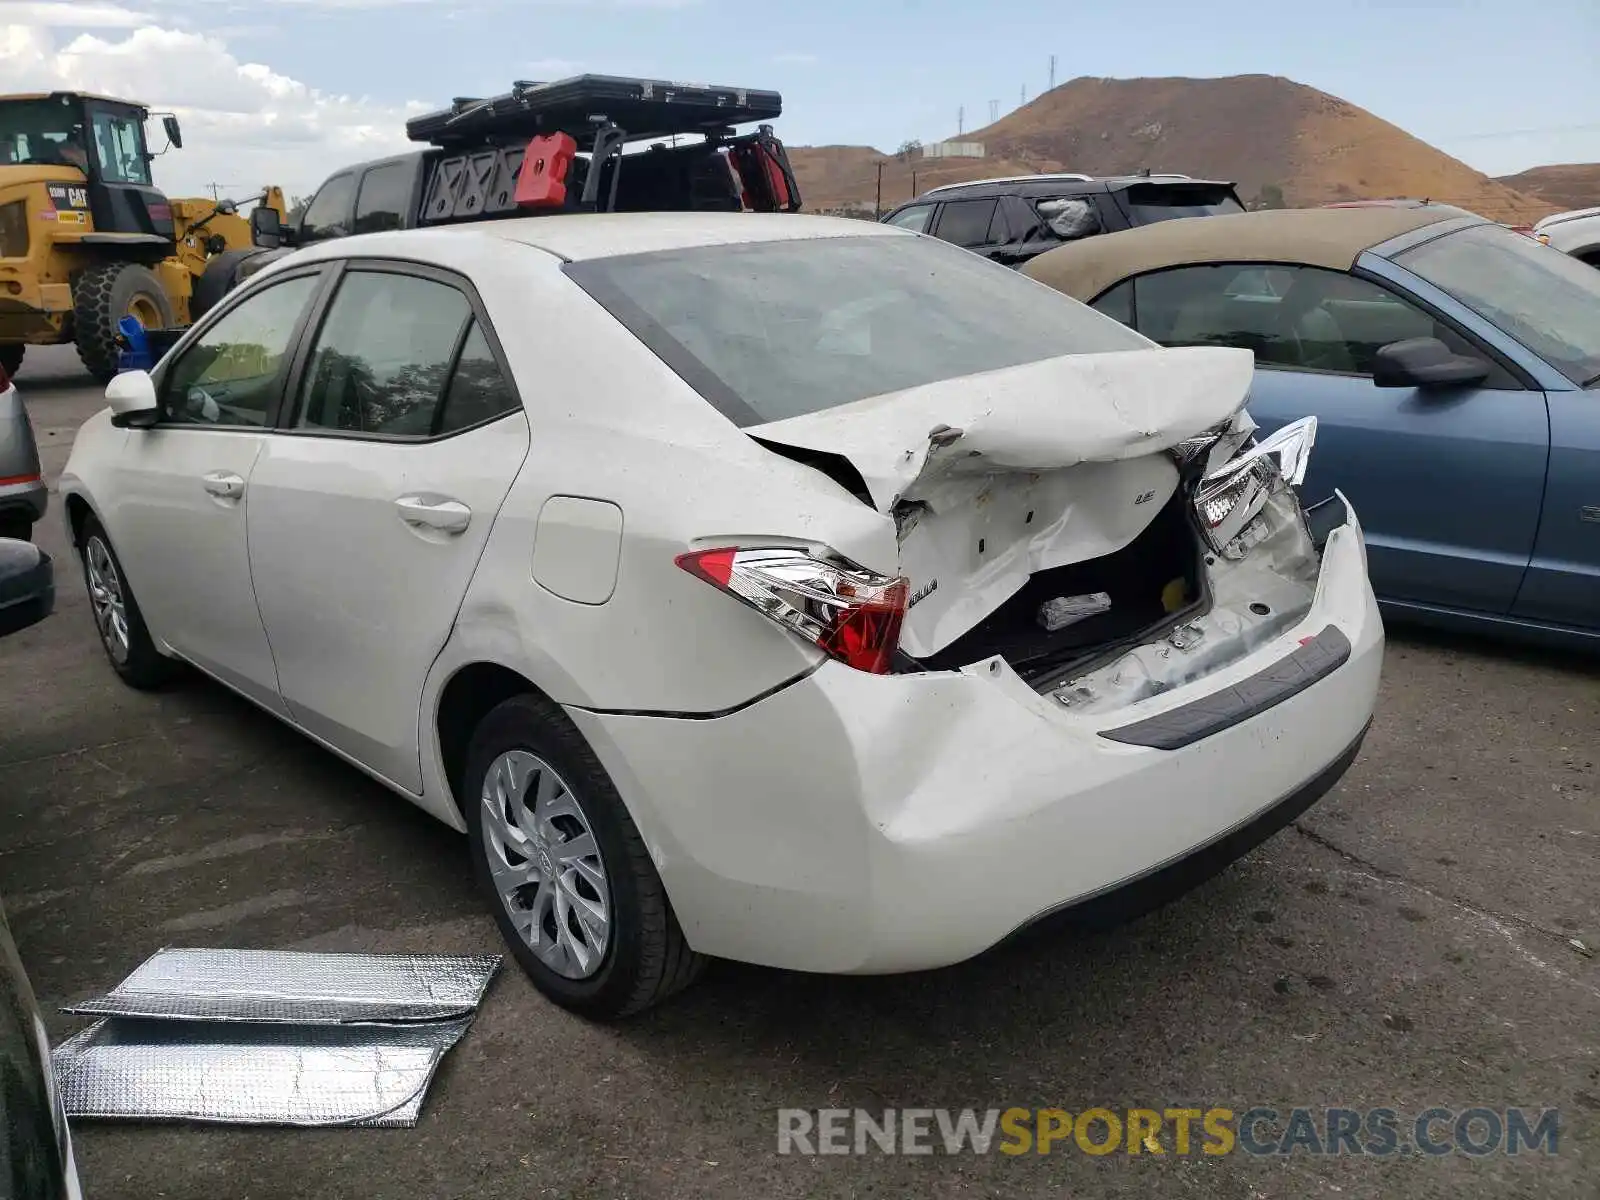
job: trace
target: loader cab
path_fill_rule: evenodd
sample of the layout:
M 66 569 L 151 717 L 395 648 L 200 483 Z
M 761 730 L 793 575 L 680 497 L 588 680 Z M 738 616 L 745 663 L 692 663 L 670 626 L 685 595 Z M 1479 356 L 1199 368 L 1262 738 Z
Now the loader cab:
M 130 245 L 171 243 L 176 239 L 173 218 L 166 196 L 152 183 L 145 129 L 148 110 L 132 102 L 82 93 L 59 92 L 0 98 L 0 167 L 17 166 L 57 168 L 45 175 L 51 205 L 60 213 L 87 213 L 94 229 L 83 241 Z M 82 184 L 64 173 L 65 169 L 82 173 Z M 169 135 L 177 130 L 175 119 L 168 119 Z

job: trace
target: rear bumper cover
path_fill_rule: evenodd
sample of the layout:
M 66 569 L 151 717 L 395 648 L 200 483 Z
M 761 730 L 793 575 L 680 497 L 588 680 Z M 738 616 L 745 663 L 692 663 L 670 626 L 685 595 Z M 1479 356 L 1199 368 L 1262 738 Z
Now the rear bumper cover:
M 1368 579 L 1360 530 L 1353 518 L 1329 535 L 1314 603 L 1302 622 L 1233 664 L 1171 691 L 1100 714 L 1074 712 L 1035 692 L 997 659 L 952 672 L 875 677 L 832 663 L 757 704 L 715 719 L 689 720 L 568 709 L 610 773 L 648 845 L 690 944 L 708 954 L 793 969 L 845 973 L 881 973 L 939 967 L 977 955 L 1044 916 L 1150 878 L 1183 882 L 1171 865 L 1190 860 L 1214 870 L 1255 845 L 1242 831 L 1272 832 L 1274 815 L 1313 801 L 1342 774 L 1372 715 L 1385 638 Z M 1233 705 L 1215 728 L 1168 750 L 1105 735 L 1173 725 L 1182 711 L 1232 691 L 1250 701 L 1262 672 L 1283 673 L 1291 660 L 1299 687 L 1280 687 L 1272 703 L 1247 711 Z M 1336 649 L 1348 647 L 1338 663 L 1304 671 L 1301 643 Z

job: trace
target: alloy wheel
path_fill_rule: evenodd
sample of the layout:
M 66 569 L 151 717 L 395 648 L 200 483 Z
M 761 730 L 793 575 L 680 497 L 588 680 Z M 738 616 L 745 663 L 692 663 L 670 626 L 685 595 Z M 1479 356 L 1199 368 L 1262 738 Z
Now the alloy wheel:
M 108 547 L 99 536 L 90 536 L 84 550 L 88 588 L 95 624 L 106 649 L 116 663 L 125 665 L 130 653 L 130 638 L 125 598 L 122 583 Z
M 495 891 L 519 936 L 550 971 L 577 981 L 593 975 L 603 964 L 611 935 L 611 897 L 604 860 L 588 819 L 574 795 L 551 765 L 528 751 L 512 750 L 497 756 L 486 774 L 481 795 L 484 846 Z

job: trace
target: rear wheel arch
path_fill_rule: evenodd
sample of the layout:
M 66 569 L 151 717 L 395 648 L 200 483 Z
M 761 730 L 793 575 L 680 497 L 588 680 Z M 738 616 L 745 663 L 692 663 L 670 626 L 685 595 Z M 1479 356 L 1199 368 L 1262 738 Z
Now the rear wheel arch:
M 443 774 L 456 808 L 465 818 L 467 810 L 462 793 L 462 775 L 466 765 L 468 749 L 474 732 L 489 712 L 506 700 L 518 695 L 531 695 L 553 704 L 546 693 L 520 672 L 494 662 L 480 661 L 466 664 L 453 673 L 440 691 L 434 721 Z

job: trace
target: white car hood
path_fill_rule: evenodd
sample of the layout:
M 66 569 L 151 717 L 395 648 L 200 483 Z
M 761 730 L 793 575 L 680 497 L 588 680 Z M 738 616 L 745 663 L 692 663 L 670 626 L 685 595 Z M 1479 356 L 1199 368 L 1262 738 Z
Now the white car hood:
M 1242 349 L 1199 347 L 1067 356 L 890 393 L 744 430 L 760 442 L 841 456 L 860 473 L 875 508 L 899 521 L 900 568 L 911 581 L 913 602 L 902 632 L 901 647 L 915 658 L 934 653 L 960 637 L 1019 590 L 1033 573 L 1111 553 L 1129 543 L 1148 525 L 1178 485 L 1177 468 L 1161 451 L 1232 419 L 1247 402 L 1254 357 Z M 915 510 L 895 513 L 903 501 Z

